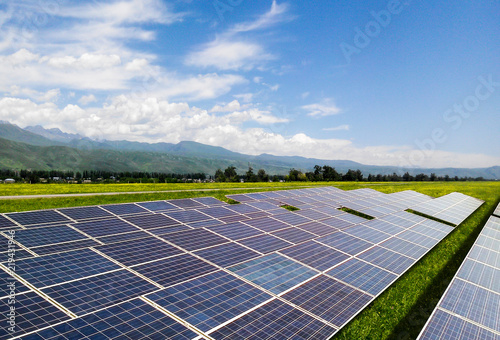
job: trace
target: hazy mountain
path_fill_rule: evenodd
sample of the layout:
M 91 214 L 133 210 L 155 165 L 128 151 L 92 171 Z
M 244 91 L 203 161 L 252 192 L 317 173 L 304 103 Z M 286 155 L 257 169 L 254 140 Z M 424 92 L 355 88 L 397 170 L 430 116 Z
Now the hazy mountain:
M 325 160 L 292 156 L 277 156 L 266 154 L 254 156 L 230 151 L 224 148 L 211 146 L 195 142 L 185 141 L 176 144 L 168 143 L 145 143 L 125 141 L 96 141 L 79 135 L 65 133 L 57 129 L 47 130 L 40 126 L 29 127 L 30 132 L 4 121 L 0 126 L 0 168 L 18 168 L 73 170 L 88 170 L 95 169 L 115 171 L 152 171 L 185 173 L 202 172 L 213 175 L 218 168 L 223 169 L 231 165 L 236 167 L 239 173 L 244 173 L 250 164 L 255 170 L 262 168 L 271 174 L 286 174 L 292 168 L 310 172 L 315 165 L 329 165 L 344 173 L 349 169 L 359 169 L 365 174 L 390 174 L 408 171 L 412 176 L 421 173 L 429 174 L 434 173 L 438 176 L 481 177 L 492 179 L 500 179 L 500 167 L 469 169 L 456 168 L 428 169 L 417 168 L 403 169 L 396 167 L 366 165 L 346 160 Z

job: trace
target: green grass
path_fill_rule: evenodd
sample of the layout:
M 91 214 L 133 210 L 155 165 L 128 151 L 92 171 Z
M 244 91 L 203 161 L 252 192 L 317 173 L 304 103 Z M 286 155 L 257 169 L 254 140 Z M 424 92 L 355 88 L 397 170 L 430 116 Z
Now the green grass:
M 456 191 L 484 200 L 484 204 L 405 274 L 348 324 L 335 335 L 334 339 L 415 339 L 477 237 L 480 231 L 500 200 L 500 182 L 468 182 L 452 183 L 448 182 L 402 183 L 327 183 L 322 183 L 284 183 L 176 184 L 141 184 L 81 185 L 63 185 L 59 184 L 49 185 L 0 185 L 0 195 L 52 194 L 57 193 L 149 191 L 183 190 L 179 192 L 173 192 L 138 194 L 125 194 L 109 196 L 97 196 L 12 200 L 0 201 L 0 212 L 22 211 L 62 207 L 170 199 L 190 197 L 211 196 L 228 202 L 227 195 L 245 192 L 286 189 L 290 187 L 325 185 L 332 185 L 344 190 L 349 190 L 369 187 L 387 193 L 405 190 L 414 190 L 431 196 L 438 197 Z M 206 192 L 200 191 L 208 188 L 221 190 Z M 245 188 L 240 190 L 230 190 L 233 188 Z

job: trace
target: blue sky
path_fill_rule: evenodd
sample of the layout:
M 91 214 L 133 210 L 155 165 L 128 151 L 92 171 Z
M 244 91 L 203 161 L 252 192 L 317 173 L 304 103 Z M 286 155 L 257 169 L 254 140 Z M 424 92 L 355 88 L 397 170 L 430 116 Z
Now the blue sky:
M 500 165 L 500 81 L 499 62 L 500 30 L 498 1 L 466 2 L 406 1 L 324 1 L 304 2 L 229 0 L 197 0 L 39 1 L 0 1 L 0 118 L 24 127 L 37 124 L 99 139 L 176 143 L 183 140 L 191 140 L 249 154 L 295 155 L 325 159 L 348 159 L 366 164 L 420 167 L 482 167 Z

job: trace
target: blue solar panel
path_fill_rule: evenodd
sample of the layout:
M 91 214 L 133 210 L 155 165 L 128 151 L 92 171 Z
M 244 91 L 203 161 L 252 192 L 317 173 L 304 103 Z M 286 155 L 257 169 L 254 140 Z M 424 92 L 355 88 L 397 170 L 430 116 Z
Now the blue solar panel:
M 13 304 L 9 304 L 10 298 L 5 298 L 0 300 L 0 308 L 4 317 L 3 324 L 0 328 L 0 339 L 9 339 L 16 336 L 37 330 L 55 323 L 69 319 L 69 316 L 47 301 L 34 292 L 29 292 L 20 294 L 15 297 L 15 325 L 13 333 L 9 331 L 7 321 L 7 312 Z
M 279 252 L 293 259 L 316 269 L 320 271 L 324 271 L 348 259 L 350 256 L 313 241 L 311 241 L 288 248 Z
M 354 258 L 351 259 L 328 271 L 326 274 L 332 277 L 349 284 L 361 290 L 373 295 L 377 295 L 390 285 L 397 277 L 397 275 Z
M 242 203 L 244 204 L 229 205 L 226 207 L 234 212 L 242 214 L 246 214 L 250 213 L 259 212 L 260 210 L 247 204 L 246 204 Z
M 157 287 L 150 283 L 126 270 L 119 270 L 84 279 L 42 289 L 42 291 L 77 315 L 81 315 L 103 308 L 107 307 L 158 289 Z
M 170 203 L 174 205 L 183 209 L 190 209 L 201 208 L 206 207 L 206 206 L 192 199 L 175 199 L 177 200 L 173 200 L 167 201 Z
M 180 210 L 180 208 L 170 203 L 163 201 L 154 201 L 150 202 L 146 202 L 136 203 L 140 206 L 149 210 L 154 211 L 161 211 L 176 210 Z
M 9 296 L 13 296 L 14 294 L 18 294 L 29 290 L 29 288 L 3 270 L 0 270 L 0 299 Z
M 450 339 L 450 335 L 453 340 L 469 340 L 474 339 L 495 340 L 499 340 L 500 336 L 490 331 L 449 313 L 441 310 L 437 309 L 424 329 L 419 339 L 423 340 Z
M 222 201 L 220 201 L 212 197 L 200 197 L 198 198 L 193 198 L 192 200 L 203 204 L 209 206 L 216 206 L 227 205 L 227 203 Z
M 149 263 L 143 264 L 138 266 L 134 266 L 133 269 L 154 281 L 166 287 L 203 275 L 218 270 L 218 268 L 189 254 L 183 254 L 178 256 L 168 258 Z
M 236 222 L 234 223 L 226 224 L 210 227 L 208 229 L 219 234 L 232 240 L 238 240 L 258 235 L 263 234 L 263 232 L 259 230 L 252 227 L 246 225 L 240 222 Z
M 30 249 L 40 256 L 51 254 L 67 251 L 81 249 L 89 247 L 101 245 L 99 243 L 93 240 L 89 239 L 82 240 L 49 245 L 34 248 Z M 15 257 L 18 257 L 17 252 Z
M 43 210 L 39 211 L 23 212 L 5 214 L 6 216 L 20 224 L 25 226 L 37 224 L 53 223 L 62 222 L 70 222 L 70 220 L 64 216 L 57 212 L 53 210 Z
M 260 218 L 260 219 L 244 221 L 246 222 L 245 223 L 261 230 L 265 232 L 271 232 L 290 227 L 286 224 L 269 217 Z
M 113 215 L 99 207 L 92 206 L 90 207 L 66 208 L 62 209 L 58 209 L 58 211 L 69 217 L 74 220 L 91 219 L 98 218 L 113 217 Z
M 143 238 L 150 237 L 151 235 L 143 231 L 139 231 L 135 232 L 131 232 L 120 234 L 108 236 L 105 236 L 97 238 L 97 239 L 105 244 L 109 244 L 132 240 Z
M 346 229 L 345 228 L 344 232 L 350 235 L 360 238 L 369 242 L 376 243 L 382 242 L 382 241 L 386 240 L 392 236 L 382 232 L 371 228 L 365 225 L 357 225 Z
M 283 298 L 297 305 L 336 326 L 341 327 L 368 304 L 372 299 L 372 297 L 362 292 L 335 280 L 324 275 L 321 275 L 313 279 L 283 295 Z
M 181 211 L 167 212 L 163 214 L 174 219 L 182 223 L 187 223 L 208 220 L 212 219 L 211 217 L 204 214 L 195 210 L 189 210 L 185 211 Z
M 244 215 L 236 215 L 232 216 L 219 218 L 219 220 L 225 223 L 229 223 L 241 221 L 245 221 L 250 220 L 250 218 Z
M 374 219 L 363 223 L 363 225 L 368 226 L 371 228 L 375 229 L 388 234 L 393 235 L 394 235 L 401 232 L 405 230 L 406 229 L 395 225 L 378 219 Z
M 435 246 L 440 241 L 415 232 L 411 230 L 407 230 L 407 231 L 397 235 L 397 237 L 408 241 L 419 245 L 426 248 L 431 248 Z
M 62 324 L 37 332 L 32 336 L 28 336 L 22 339 L 28 340 L 43 339 L 47 340 L 64 339 L 167 339 L 186 340 L 195 338 L 197 334 L 175 320 L 161 312 L 145 302 L 139 299 L 134 299 L 82 317 L 68 321 Z
M 278 237 L 292 243 L 297 244 L 310 240 L 316 237 L 317 236 L 313 234 L 295 227 L 290 228 L 274 232 L 271 235 Z
M 341 232 L 337 232 L 317 239 L 315 240 L 324 244 L 351 255 L 355 255 L 373 246 L 373 244 L 360 239 Z
M 354 225 L 354 224 L 345 220 L 341 219 L 337 217 L 332 217 L 327 219 L 321 220 L 321 223 L 341 230 L 344 229 L 348 228 Z
M 294 212 L 299 215 L 304 216 L 312 220 L 318 220 L 325 219 L 332 216 L 329 215 L 324 213 L 322 213 L 312 209 L 304 209 L 306 210 L 301 210 Z
M 233 243 L 224 244 L 198 251 L 193 253 L 213 263 L 222 267 L 226 267 L 249 260 L 250 259 L 260 256 L 260 254 L 256 252 L 237 244 Z
M 212 208 L 198 209 L 198 211 L 199 211 L 214 218 L 219 218 L 224 217 L 237 215 L 237 213 L 225 207 L 210 207 Z
M 147 298 L 203 331 L 206 332 L 215 327 L 264 302 L 272 297 L 272 296 L 229 274 L 221 271 L 218 271 L 199 278 L 194 279 L 171 288 L 169 288 L 147 295 Z
M 192 251 L 213 246 L 216 245 L 229 242 L 229 240 L 222 237 L 216 234 L 204 229 L 193 229 L 174 233 L 160 235 L 160 237 L 180 247 L 189 251 Z
M 273 339 L 329 339 L 336 331 L 336 329 L 289 305 L 279 300 L 272 300 L 272 301 L 247 314 L 210 334 L 214 339 L 221 340 L 243 339 L 250 340 Z
M 265 234 L 241 240 L 238 242 L 252 249 L 264 254 L 288 247 L 294 245 L 286 241 L 280 239 L 268 234 Z
M 277 205 L 272 204 L 268 202 L 262 202 L 258 201 L 260 202 L 249 202 L 245 204 L 247 204 L 254 207 L 264 211 L 276 209 L 277 207 Z
M 72 226 L 81 231 L 93 237 L 97 237 L 117 234 L 136 231 L 140 230 L 139 228 L 135 227 L 128 223 L 116 218 L 113 219 L 93 221 L 89 222 L 85 222 L 72 224 Z
M 179 222 L 172 219 L 161 214 L 149 214 L 151 215 L 134 216 L 124 217 L 125 220 L 141 228 L 145 229 L 149 229 L 168 226 L 179 225 Z
M 319 222 L 312 222 L 304 224 L 303 224 L 298 227 L 299 228 L 314 234 L 318 236 L 324 236 L 332 233 L 338 231 L 338 229 L 328 226 Z
M 286 223 L 291 224 L 289 225 L 295 226 L 310 222 L 311 222 L 311 220 L 307 218 L 297 214 L 290 212 L 278 215 L 274 215 L 273 218 Z
M 256 219 L 271 216 L 271 214 L 265 211 L 260 211 L 258 212 L 250 213 L 243 215 L 251 219 Z
M 184 252 L 165 242 L 153 237 L 152 237 L 129 241 L 96 247 L 96 249 L 117 261 L 125 265 L 130 266 L 180 254 Z
M 89 249 L 80 250 L 21 260 L 17 264 L 16 269 L 16 273 L 39 289 L 40 288 L 61 283 L 103 273 L 121 268 L 119 266 Z
M 385 248 L 407 256 L 412 258 L 416 260 L 420 259 L 428 250 L 428 249 L 413 243 L 394 237 L 380 244 L 380 246 Z
M 474 260 L 479 261 L 494 267 L 496 268 L 500 268 L 500 253 L 496 251 L 492 250 L 476 245 L 474 245 L 471 250 L 468 256 L 470 258 Z
M 129 203 L 125 203 L 127 204 L 120 204 L 110 205 L 100 206 L 104 209 L 116 215 L 126 215 L 131 214 L 146 213 L 149 211 L 135 204 Z
M 188 226 L 182 225 L 176 225 L 178 226 L 165 227 L 148 230 L 148 232 L 153 234 L 156 235 L 161 235 L 165 234 L 174 233 L 187 230 L 191 230 L 193 229 Z
M 476 284 L 480 286 L 500 294 L 500 268 L 496 268 L 468 259 L 466 259 L 463 263 L 460 269 L 455 276 L 462 279 Z
M 33 247 L 42 246 L 50 244 L 61 243 L 78 240 L 84 239 L 88 239 L 86 236 L 71 228 L 67 226 L 55 226 L 53 227 L 45 227 L 33 229 L 17 230 L 15 236 L 16 241 L 27 247 Z
M 5 229 L 15 229 L 19 228 L 16 224 L 2 215 L 0 215 L 0 230 Z
M 186 225 L 192 228 L 200 228 L 213 226 L 217 225 L 221 225 L 222 223 L 221 221 L 214 219 L 213 220 L 209 220 L 198 222 L 196 222 L 186 223 Z
M 357 256 L 360 257 L 359 258 L 390 271 L 397 274 L 401 274 L 414 264 L 415 260 L 405 256 L 383 248 L 377 246 Z
M 242 277 L 276 294 L 281 293 L 309 279 L 317 274 L 317 272 L 302 265 L 294 261 L 274 253 L 266 256 L 245 262 L 229 268 L 229 270 Z

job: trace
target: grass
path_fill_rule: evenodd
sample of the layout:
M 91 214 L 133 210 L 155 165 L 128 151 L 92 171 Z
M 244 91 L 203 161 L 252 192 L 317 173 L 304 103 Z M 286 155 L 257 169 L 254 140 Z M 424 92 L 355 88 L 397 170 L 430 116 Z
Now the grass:
M 368 187 L 387 193 L 405 190 L 414 190 L 431 196 L 438 197 L 456 191 L 484 200 L 485 203 L 397 281 L 334 336 L 334 339 L 350 340 L 355 339 L 415 339 L 425 323 L 477 237 L 480 231 L 500 200 L 500 182 L 447 182 L 373 183 L 321 182 L 323 183 L 280 183 L 180 184 L 119 184 L 93 185 L 68 185 L 56 184 L 26 185 L 22 184 L 8 185 L 0 185 L 0 195 L 52 194 L 57 193 L 150 191 L 181 190 L 180 192 L 149 193 L 143 194 L 125 194 L 109 196 L 95 196 L 13 200 L 0 201 L 0 212 L 22 211 L 62 207 L 183 198 L 190 197 L 211 196 L 229 202 L 225 195 L 248 192 L 287 189 L 291 187 L 332 185 L 344 190 L 349 190 Z M 203 189 L 221 189 L 217 191 L 204 192 Z M 244 188 L 237 190 L 232 188 Z

